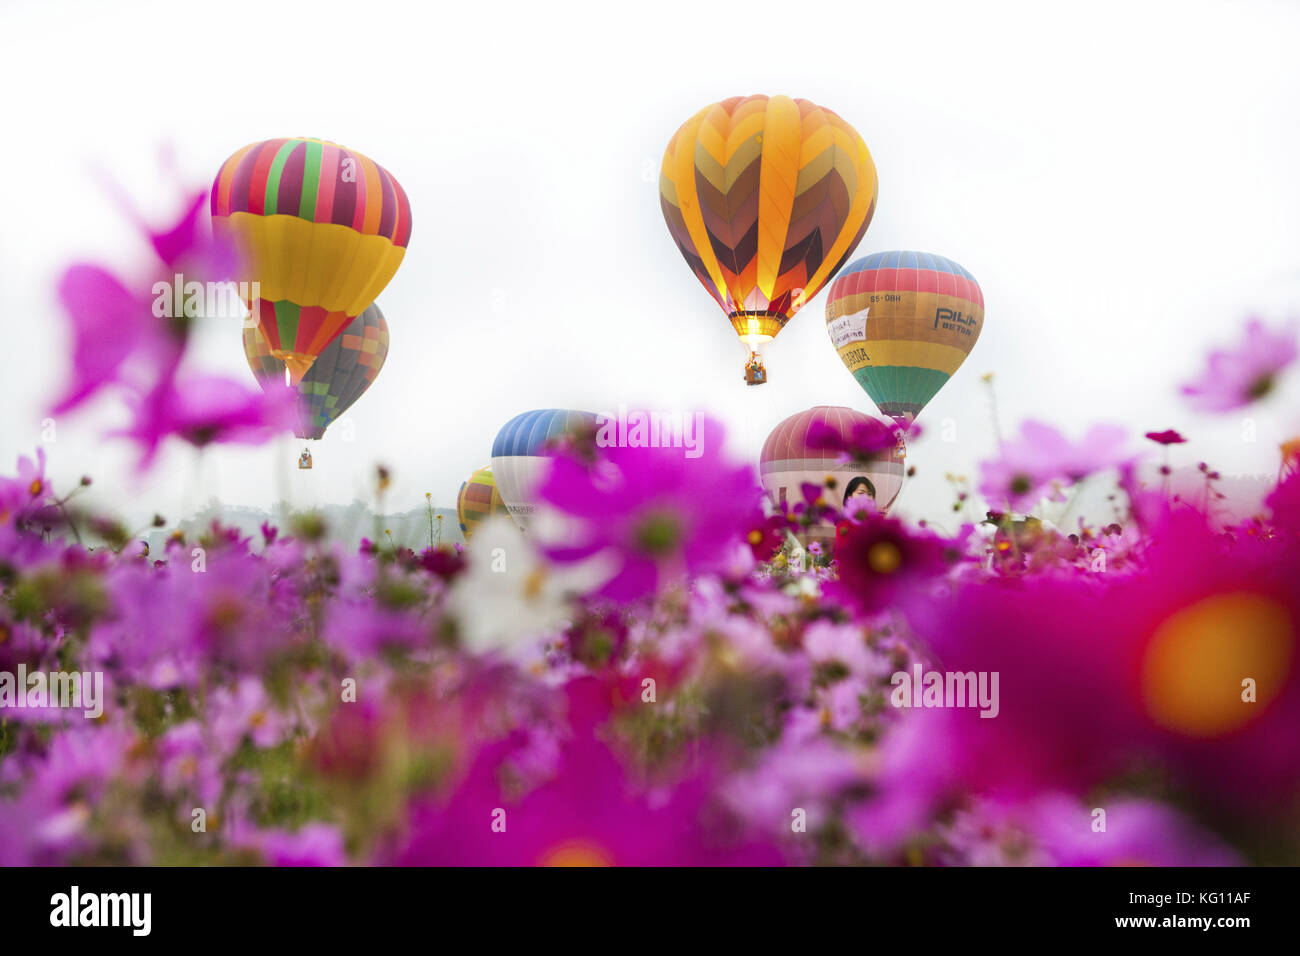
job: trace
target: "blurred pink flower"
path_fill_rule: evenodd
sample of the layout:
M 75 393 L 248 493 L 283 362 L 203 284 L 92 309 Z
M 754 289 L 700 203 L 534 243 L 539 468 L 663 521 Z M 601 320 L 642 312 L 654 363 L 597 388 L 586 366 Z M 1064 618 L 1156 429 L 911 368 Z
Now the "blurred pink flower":
M 140 468 L 150 465 L 162 441 L 173 434 L 200 448 L 212 443 L 261 444 L 281 432 L 292 430 L 296 419 L 296 399 L 291 389 L 266 391 L 247 387 L 232 379 L 220 376 L 196 374 L 165 379 L 155 388 L 132 401 L 133 423 L 119 434 L 134 440 L 141 448 Z
M 88 264 L 78 264 L 70 267 L 59 280 L 58 295 L 72 326 L 72 380 L 51 409 L 58 414 L 74 409 L 108 386 L 128 384 L 128 364 L 138 364 L 143 357 L 151 366 L 175 361 L 179 345 L 152 314 L 150 299 L 145 295 L 132 293 L 123 281 L 103 268 Z
M 577 522 L 571 545 L 547 550 L 552 559 L 566 564 L 603 553 L 616 561 L 617 570 L 598 592 L 604 597 L 625 601 L 651 594 L 672 580 L 725 569 L 732 559 L 734 544 L 747 538 L 760 495 L 753 468 L 728 462 L 723 452 L 724 428 L 714 419 L 702 418 L 698 426 L 701 455 L 692 459 L 679 447 L 599 447 L 594 465 L 569 452 L 556 458 L 539 495 Z
M 1246 406 L 1270 393 L 1273 389 L 1277 376 L 1295 360 L 1297 355 L 1296 329 L 1294 322 L 1283 330 L 1275 332 L 1266 328 L 1258 319 L 1251 319 L 1247 324 L 1244 338 L 1233 348 L 1217 349 L 1210 352 L 1200 378 L 1182 387 L 1182 392 L 1198 410 L 1213 412 L 1228 411 Z
M 834 557 L 839 570 L 838 579 L 826 583 L 824 590 L 827 595 L 862 614 L 871 614 L 896 602 L 940 576 L 961 557 L 954 544 L 928 531 L 912 532 L 901 521 L 878 514 L 868 514 L 862 521 L 842 520 L 836 527 Z
M 297 831 L 276 830 L 264 831 L 258 835 L 256 842 L 270 863 L 275 866 L 310 867 L 331 867 L 347 865 L 342 832 L 336 827 L 327 823 L 313 822 L 305 825 Z
M 1168 429 L 1160 432 L 1147 432 L 1144 437 L 1158 444 L 1167 445 L 1185 443 L 1186 439 L 1178 432 L 1172 429 Z
M 503 793 L 496 772 L 510 745 L 484 748 L 463 784 L 446 801 L 426 800 L 413 807 L 410 838 L 390 862 L 400 865 L 651 866 L 676 865 L 779 865 L 783 859 L 773 845 L 728 826 L 722 807 L 714 801 L 705 777 L 698 774 L 660 787 L 639 784 L 629 777 L 623 762 L 593 736 L 581 732 L 564 745 L 556 775 L 517 799 Z
M 1021 507 L 1035 502 L 1047 492 L 1053 482 L 1074 483 L 1093 473 L 1121 466 L 1136 457 L 1125 450 L 1127 438 L 1125 431 L 1117 426 L 1093 425 L 1080 442 L 1072 442 L 1054 427 L 1037 421 L 1025 421 L 1018 440 L 1002 441 L 998 457 L 982 464 L 979 490 L 994 507 L 1009 504 L 1013 507 Z

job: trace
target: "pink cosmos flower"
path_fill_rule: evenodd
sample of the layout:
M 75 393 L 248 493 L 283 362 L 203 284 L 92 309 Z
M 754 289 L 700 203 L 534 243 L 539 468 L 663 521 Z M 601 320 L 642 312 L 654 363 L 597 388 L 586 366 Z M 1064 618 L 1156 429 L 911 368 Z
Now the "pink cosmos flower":
M 565 564 L 603 553 L 617 562 L 617 570 L 598 592 L 604 597 L 627 601 L 653 593 L 670 581 L 724 569 L 732 559 L 734 545 L 748 536 L 760 496 L 753 468 L 730 463 L 722 453 L 724 430 L 719 422 L 704 417 L 698 426 L 703 454 L 693 459 L 676 447 L 602 447 L 593 465 L 570 452 L 555 458 L 539 495 L 576 522 L 572 546 L 548 549 L 550 558 Z
M 1153 431 L 1145 433 L 1146 438 L 1158 444 L 1167 445 L 1184 443 L 1187 441 L 1178 431 L 1171 429 L 1158 432 Z
M 849 435 L 845 436 L 836 428 L 821 420 L 814 420 L 808 430 L 807 439 L 808 447 L 842 451 L 846 459 L 858 461 L 870 461 L 882 451 L 892 449 L 905 440 L 913 440 L 921 435 L 921 427 L 914 423 L 905 427 L 895 422 L 871 418 L 864 421 L 855 422 Z
M 1272 392 L 1278 375 L 1295 361 L 1297 354 L 1296 329 L 1294 323 L 1279 332 L 1268 329 L 1257 319 L 1252 319 L 1247 323 L 1244 339 L 1233 348 L 1217 349 L 1210 352 L 1200 378 L 1182 387 L 1182 391 L 1199 411 L 1223 412 L 1245 407 Z
M 305 825 L 297 831 L 275 830 L 261 832 L 257 841 L 263 853 L 271 864 L 277 866 L 294 866 L 333 867 L 346 865 L 347 861 L 342 833 L 337 827 L 326 823 L 314 822 Z
M 707 779 L 701 774 L 661 786 L 647 786 L 630 778 L 623 762 L 594 737 L 581 733 L 564 746 L 556 774 L 517 799 L 502 791 L 496 772 L 510 745 L 484 748 L 463 784 L 445 801 L 423 801 L 413 806 L 410 837 L 391 862 L 401 865 L 651 866 L 668 865 L 779 865 L 783 858 L 771 844 L 734 830 L 711 797 Z
M 1053 482 L 1074 483 L 1093 473 L 1124 465 L 1135 457 L 1126 451 L 1126 432 L 1117 426 L 1094 425 L 1077 444 L 1071 441 L 1055 428 L 1042 422 L 1027 421 L 1022 424 L 1020 438 L 1002 442 L 998 457 L 981 464 L 982 478 L 979 490 L 994 506 L 1009 502 L 1014 508 L 1032 504 L 1045 494 Z
M 954 544 L 928 531 L 912 532 L 901 521 L 878 514 L 868 514 L 863 521 L 844 520 L 837 525 L 834 554 L 839 571 L 838 580 L 826 582 L 825 594 L 862 614 L 871 614 L 882 609 L 941 575 L 949 567 L 961 558 Z
M 1163 804 L 1129 798 L 1098 800 L 1095 806 L 1085 805 L 1064 794 L 1048 792 L 1022 803 L 982 799 L 956 813 L 942 835 L 950 850 L 942 854 L 942 863 L 961 865 L 988 866 L 1023 865 L 1052 866 L 1232 866 L 1242 861 L 1215 837 Z
M 209 714 L 209 727 L 222 752 L 233 752 L 246 735 L 259 748 L 272 747 L 283 739 L 287 730 L 287 721 L 274 707 L 260 681 L 256 677 L 247 676 L 240 679 L 233 689 L 219 688 L 213 693 Z
M 265 391 L 247 387 L 230 378 L 210 375 L 192 375 L 164 379 L 156 388 L 131 401 L 134 421 L 130 427 L 119 434 L 133 439 L 141 448 L 140 468 L 145 468 L 151 463 L 164 439 L 173 434 L 200 448 L 212 443 L 261 444 L 283 431 L 292 430 L 297 414 L 294 393 L 289 389 Z
M 228 281 L 240 271 L 237 256 L 227 240 L 212 237 L 203 220 L 207 191 L 190 196 L 178 222 L 156 232 L 140 224 L 158 259 L 143 265 L 132 278 L 122 279 L 97 266 L 81 263 L 68 268 L 59 282 L 59 296 L 71 322 L 74 342 L 72 380 L 54 406 L 56 413 L 74 409 L 108 387 L 122 394 L 132 410 L 132 424 L 120 433 L 141 445 L 141 469 L 150 465 L 163 438 L 174 434 L 199 447 L 212 442 L 261 443 L 279 431 L 294 428 L 296 401 L 290 389 L 268 394 L 220 376 L 182 371 L 193 315 L 188 305 L 172 302 L 170 309 L 157 309 L 155 288 L 165 288 L 170 299 L 179 274 L 182 284 Z M 141 217 L 128 210 L 138 224 Z

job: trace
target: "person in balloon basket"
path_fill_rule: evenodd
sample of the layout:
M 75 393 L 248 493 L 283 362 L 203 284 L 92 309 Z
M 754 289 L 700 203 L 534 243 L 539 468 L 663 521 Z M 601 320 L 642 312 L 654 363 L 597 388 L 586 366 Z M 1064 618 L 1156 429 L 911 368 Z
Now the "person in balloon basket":
M 766 380 L 766 371 L 761 359 L 757 353 L 751 353 L 749 361 L 746 366 L 745 373 L 745 378 L 746 384 L 751 385 L 763 384 Z

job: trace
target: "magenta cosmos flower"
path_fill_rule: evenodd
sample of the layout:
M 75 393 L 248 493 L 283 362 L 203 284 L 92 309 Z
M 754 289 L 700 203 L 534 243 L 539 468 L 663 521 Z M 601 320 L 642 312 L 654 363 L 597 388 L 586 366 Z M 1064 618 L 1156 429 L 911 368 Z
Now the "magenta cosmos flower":
M 548 549 L 549 557 L 560 562 L 582 561 L 599 553 L 612 558 L 616 570 L 599 591 L 604 597 L 629 601 L 654 592 L 671 579 L 725 569 L 738 543 L 747 539 L 760 497 L 754 469 L 729 462 L 723 452 L 724 428 L 714 419 L 700 418 L 701 454 L 690 458 L 681 447 L 598 447 L 594 464 L 571 453 L 557 457 L 540 491 L 541 497 L 572 518 L 576 525 L 570 546 Z
M 261 444 L 279 432 L 291 430 L 296 420 L 295 394 L 288 388 L 266 392 L 249 388 L 231 378 L 209 375 L 192 375 L 165 379 L 156 387 L 133 403 L 134 421 L 122 434 L 133 439 L 142 451 L 141 468 L 151 463 L 164 439 L 174 435 L 200 448 L 212 443 Z
M 503 791 L 499 777 L 505 747 L 486 747 L 460 787 L 444 802 L 435 798 L 421 802 L 413 809 L 410 839 L 391 861 L 401 865 L 651 866 L 674 865 L 779 865 L 784 860 L 771 843 L 740 837 L 702 775 L 659 787 L 648 787 L 632 780 L 615 754 L 588 733 L 580 733 L 563 747 L 556 774 L 518 799 Z
M 1246 406 L 1270 393 L 1279 374 L 1295 361 L 1297 354 L 1296 332 L 1294 323 L 1282 331 L 1275 332 L 1265 328 L 1259 320 L 1253 319 L 1247 323 L 1244 339 L 1234 347 L 1210 351 L 1200 378 L 1183 386 L 1182 391 L 1196 408 L 1203 411 L 1218 412 L 1228 411 Z
M 1168 446 L 1168 445 L 1185 443 L 1186 439 L 1178 431 L 1171 429 L 1158 432 L 1153 431 L 1145 433 L 1146 438 L 1158 444 Z
M 860 613 L 869 614 L 885 608 L 908 592 L 943 574 L 948 567 L 961 557 L 956 544 L 927 531 L 912 532 L 901 521 L 879 514 L 866 514 L 862 520 L 843 520 L 837 524 L 834 553 L 838 568 L 838 580 L 826 582 L 825 593 Z

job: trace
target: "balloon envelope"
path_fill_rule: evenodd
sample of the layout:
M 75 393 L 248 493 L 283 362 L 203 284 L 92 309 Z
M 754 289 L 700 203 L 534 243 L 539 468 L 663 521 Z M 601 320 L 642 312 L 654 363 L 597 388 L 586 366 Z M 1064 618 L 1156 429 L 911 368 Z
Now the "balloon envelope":
M 877 453 L 866 462 L 846 461 L 844 452 L 814 446 L 809 443 L 809 433 L 816 426 L 829 426 L 847 440 L 851 437 L 855 426 L 880 421 L 858 411 L 840 406 L 817 406 L 791 416 L 777 425 L 767 437 L 760 454 L 760 481 L 770 500 L 782 511 L 787 513 L 803 499 L 802 484 L 812 484 L 824 487 L 828 478 L 834 478 L 835 488 L 826 492 L 828 503 L 841 510 L 845 507 L 844 498 L 859 477 L 866 478 L 877 508 L 887 512 L 901 490 L 905 469 L 905 450 L 901 441 Z M 797 535 L 803 544 L 816 539 L 828 544 L 834 538 L 834 527 L 828 525 Z
M 522 413 L 514 417 L 501 428 L 493 442 L 491 467 L 496 485 L 509 513 L 522 529 L 538 511 L 535 494 L 556 445 L 566 438 L 596 429 L 596 416 L 590 412 L 555 409 L 541 409 Z
M 405 193 L 392 175 L 362 154 L 318 139 L 286 138 L 247 145 L 224 162 L 213 184 L 210 203 L 214 233 L 231 237 L 244 260 L 247 281 L 259 283 L 256 292 L 249 290 L 245 305 L 258 308 L 257 322 L 273 354 L 286 363 L 295 384 L 320 353 L 378 296 L 400 265 L 410 238 L 411 212 Z
M 346 411 L 371 385 L 385 362 L 389 346 L 389 333 L 386 321 L 377 304 L 372 304 L 348 326 L 345 332 L 328 345 L 296 385 L 299 424 L 294 433 L 301 439 L 320 439 L 329 425 Z M 276 357 L 258 327 L 245 327 L 243 337 L 245 353 L 251 369 L 264 389 L 281 388 L 285 386 L 285 363 Z
M 838 115 L 807 100 L 784 97 L 734 97 L 705 107 L 688 120 L 670 140 L 662 161 L 660 183 L 661 206 L 669 231 L 690 268 L 729 318 L 737 334 L 753 350 L 775 337 L 797 310 L 817 293 L 852 253 L 870 223 L 877 197 L 876 169 L 862 137 Z
M 473 472 L 460 488 L 457 499 L 457 513 L 459 526 L 467 541 L 481 522 L 493 514 L 509 514 L 499 490 L 496 486 L 491 468 L 483 467 Z
M 884 414 L 910 423 L 964 362 L 978 338 L 983 324 L 984 306 L 982 291 L 972 275 L 956 263 L 942 256 L 910 251 L 878 252 L 849 264 L 831 285 L 826 302 L 826 322 L 831 341 L 847 368 Z

